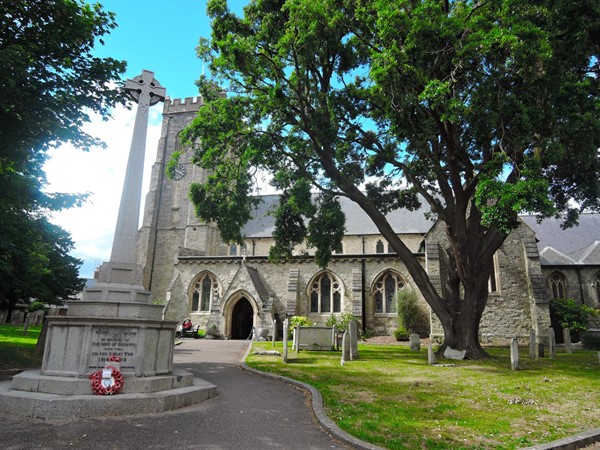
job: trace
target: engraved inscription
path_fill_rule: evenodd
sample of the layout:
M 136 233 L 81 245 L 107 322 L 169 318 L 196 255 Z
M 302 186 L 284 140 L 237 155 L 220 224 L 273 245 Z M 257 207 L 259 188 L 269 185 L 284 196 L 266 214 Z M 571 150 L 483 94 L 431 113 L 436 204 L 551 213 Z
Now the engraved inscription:
M 104 367 L 110 355 L 121 356 L 120 371 L 133 371 L 135 368 L 135 357 L 137 353 L 138 337 L 138 329 L 130 329 L 103 327 L 93 329 L 91 351 L 88 367 L 88 370 L 95 371 Z

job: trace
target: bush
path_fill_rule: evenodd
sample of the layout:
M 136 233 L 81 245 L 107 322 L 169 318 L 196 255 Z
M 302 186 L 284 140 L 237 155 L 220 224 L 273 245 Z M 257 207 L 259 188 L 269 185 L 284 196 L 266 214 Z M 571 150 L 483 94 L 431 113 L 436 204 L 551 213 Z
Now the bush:
M 600 351 L 600 334 L 596 333 L 587 332 L 583 334 L 582 340 L 582 344 L 584 348 L 591 350 L 596 350 Z
M 27 306 L 27 311 L 30 312 L 34 312 L 40 310 L 44 310 L 45 308 L 45 306 L 43 302 L 36 301 Z
M 313 325 L 306 316 L 292 316 L 289 321 L 289 329 L 288 338 L 292 340 L 293 334 L 293 329 L 297 326 L 311 326 Z
M 336 326 L 338 333 L 342 334 L 348 330 L 349 324 L 352 319 L 358 321 L 357 317 L 350 313 L 343 313 L 339 320 L 332 314 L 327 320 L 325 324 L 330 327 Z
M 399 329 L 407 331 L 410 333 L 418 328 L 422 313 L 421 309 L 418 304 L 416 292 L 413 289 L 407 288 L 398 292 L 397 297 L 397 307 L 399 319 Z
M 409 341 L 411 332 L 405 328 L 399 327 L 396 331 L 395 329 L 394 335 L 397 341 Z
M 588 328 L 589 321 L 598 317 L 598 311 L 585 305 L 579 305 L 572 299 L 551 299 L 549 303 L 551 319 L 553 328 L 558 332 L 563 329 L 567 328 L 571 330 L 571 334 L 574 342 L 578 342 L 580 333 L 585 332 Z M 556 336 L 560 336 L 559 332 Z
M 206 334 L 206 330 L 202 329 L 198 329 L 197 332 L 197 338 L 205 338 Z

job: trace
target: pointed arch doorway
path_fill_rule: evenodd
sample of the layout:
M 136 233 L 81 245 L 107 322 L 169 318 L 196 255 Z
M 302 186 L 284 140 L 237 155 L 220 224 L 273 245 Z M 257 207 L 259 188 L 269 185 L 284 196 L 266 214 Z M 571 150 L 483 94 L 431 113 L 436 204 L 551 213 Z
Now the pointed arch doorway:
M 254 310 L 249 300 L 245 297 L 241 297 L 234 306 L 231 315 L 231 339 L 246 339 L 251 335 L 254 319 Z

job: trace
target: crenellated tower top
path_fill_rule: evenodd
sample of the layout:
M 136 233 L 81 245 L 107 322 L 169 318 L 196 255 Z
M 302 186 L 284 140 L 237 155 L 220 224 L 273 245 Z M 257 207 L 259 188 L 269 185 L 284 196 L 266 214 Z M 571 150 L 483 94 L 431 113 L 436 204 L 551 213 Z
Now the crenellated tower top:
M 168 114 L 185 113 L 189 112 L 198 111 L 203 102 L 202 101 L 202 97 L 198 96 L 196 97 L 187 97 L 182 99 L 180 98 L 172 99 L 167 97 L 164 103 L 163 114 Z

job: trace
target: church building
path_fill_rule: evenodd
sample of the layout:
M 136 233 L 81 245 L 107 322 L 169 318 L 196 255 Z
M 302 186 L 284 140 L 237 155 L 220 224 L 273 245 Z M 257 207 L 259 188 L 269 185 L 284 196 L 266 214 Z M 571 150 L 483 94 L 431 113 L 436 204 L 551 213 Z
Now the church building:
M 416 288 L 402 261 L 390 248 L 368 216 L 354 203 L 344 198 L 340 199 L 347 220 L 342 249 L 335 254 L 326 270 L 319 269 L 309 248 L 289 262 L 275 264 L 268 261 L 268 251 L 273 242 L 274 217 L 266 213 L 279 201 L 276 195 L 263 196 L 252 220 L 244 227 L 244 245 L 228 245 L 221 240 L 216 224 L 200 222 L 188 195 L 191 182 L 203 182 L 207 173 L 192 163 L 192 149 L 183 148 L 179 138 L 180 133 L 195 117 L 201 102 L 200 98 L 166 99 L 163 112 L 162 130 L 145 205 L 143 223 L 138 236 L 138 261 L 144 272 L 144 286 L 165 304 L 165 319 L 181 321 L 187 318 L 224 338 L 247 339 L 254 327 L 270 328 L 275 319 L 280 326 L 286 318 L 296 315 L 307 316 L 312 323 L 323 324 L 332 316 L 340 318 L 343 313 L 350 313 L 359 318 L 363 332 L 378 335 L 391 335 L 399 325 L 395 299 L 399 291 L 415 287 L 425 319 L 418 332 L 423 336 L 442 337 L 443 332 Z M 524 217 L 521 226 L 512 232 L 494 258 L 494 273 L 489 282 L 490 297 L 480 327 L 482 342 L 503 342 L 515 336 L 525 338 L 533 327 L 540 336 L 547 336 L 550 320 L 548 304 L 550 296 L 566 296 L 596 307 L 600 293 L 600 231 L 598 215 L 583 215 L 581 225 L 587 232 L 576 232 L 568 246 L 558 248 L 559 234 L 544 235 L 559 226 L 557 221 L 545 221 L 540 225 L 531 217 Z M 425 267 L 437 288 L 441 289 L 445 263 L 440 251 L 445 232 L 441 225 L 426 218 L 424 209 L 416 211 L 396 210 L 387 216 L 394 229 Z M 166 166 L 175 150 L 182 153 L 173 178 L 166 177 Z

